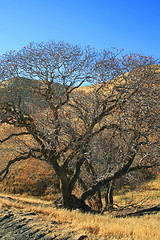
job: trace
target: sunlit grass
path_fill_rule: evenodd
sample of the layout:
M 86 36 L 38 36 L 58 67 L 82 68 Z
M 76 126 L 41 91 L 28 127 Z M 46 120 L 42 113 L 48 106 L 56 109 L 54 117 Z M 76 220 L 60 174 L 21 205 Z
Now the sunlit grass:
M 157 204 L 159 203 L 160 195 L 160 177 L 156 177 L 158 178 L 154 180 L 146 183 L 141 186 L 139 186 L 133 191 L 130 190 L 126 191 L 125 190 L 123 194 L 122 195 L 120 191 L 119 194 L 114 197 L 114 201 L 119 205 L 125 205 L 135 202 L 133 203 L 143 202 L 146 204 Z
M 139 217 L 116 218 L 108 213 L 104 215 L 92 214 L 84 214 L 77 210 L 73 211 L 69 211 L 64 209 L 57 209 L 51 205 L 52 201 L 47 201 L 39 199 L 33 197 L 29 197 L 10 195 L 1 194 L 1 196 L 7 196 L 17 201 L 13 201 L 10 199 L 0 199 L 0 208 L 6 208 L 11 207 L 15 209 L 20 209 L 24 211 L 34 212 L 39 217 L 45 221 L 57 221 L 60 225 L 60 230 L 69 229 L 68 231 L 72 232 L 76 235 L 76 239 L 83 234 L 88 236 L 87 240 L 88 239 L 92 240 L 105 239 L 116 240 L 120 239 L 125 240 L 160 240 L 159 222 L 160 223 L 160 214 L 151 215 L 147 215 Z M 129 199 L 133 194 L 135 197 L 135 202 L 150 195 L 152 199 L 148 200 L 147 204 L 151 204 L 156 201 L 158 202 L 158 192 L 160 184 L 159 179 L 149 182 L 140 187 L 141 191 L 130 191 L 124 195 Z M 120 197 L 117 196 L 115 200 L 119 201 Z M 37 206 L 33 204 L 38 203 Z
M 51 207 L 31 206 L 27 206 L 23 203 L 12 203 L 8 200 L 0 207 L 6 207 L 8 206 L 22 209 L 25 211 L 33 212 L 40 216 L 43 219 L 47 221 L 56 221 L 61 223 L 61 228 L 72 229 L 73 232 L 77 232 L 79 234 L 86 234 L 91 240 L 94 235 L 100 239 L 103 237 L 106 237 L 106 239 L 117 239 L 140 240 L 138 239 L 145 240 L 156 240 L 160 239 L 159 224 L 159 220 L 158 213 L 156 217 L 147 215 L 140 218 L 136 217 L 132 218 L 127 218 L 119 219 L 111 217 L 109 214 L 102 216 L 100 215 L 84 214 L 78 211 L 69 211 L 62 209 L 56 209 Z

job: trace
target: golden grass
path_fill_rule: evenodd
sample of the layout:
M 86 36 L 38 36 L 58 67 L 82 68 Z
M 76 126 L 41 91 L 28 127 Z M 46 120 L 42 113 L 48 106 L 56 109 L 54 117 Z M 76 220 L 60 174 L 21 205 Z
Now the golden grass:
M 25 196 L 25 193 L 24 195 L 20 195 L 16 194 L 18 195 L 10 194 L 0 193 L 0 196 L 5 197 L 7 196 L 8 197 L 14 200 L 20 201 L 24 202 L 23 201 L 30 203 L 34 203 L 45 204 L 52 204 L 53 201 L 44 200 L 37 198 L 33 196 Z
M 87 236 L 89 233 L 97 235 L 97 237 L 102 238 L 100 237 L 105 237 L 113 239 L 115 238 L 120 239 L 145 239 L 147 240 L 156 239 L 158 240 L 160 238 L 159 227 L 159 221 L 155 217 L 151 217 L 147 216 L 140 218 L 115 219 L 110 216 L 102 216 L 96 215 L 94 216 L 90 214 L 84 214 L 77 212 L 79 211 L 68 212 L 61 210 L 56 213 L 52 213 L 52 215 L 57 219 L 55 220 L 62 221 L 63 218 L 63 223 L 65 223 L 66 227 L 70 227 L 75 231 L 79 231 L 85 233 Z
M 160 224 L 160 214 L 152 215 L 147 215 L 140 217 L 116 218 L 112 216 L 108 213 L 106 215 L 90 214 L 84 214 L 78 211 L 79 210 L 71 211 L 61 209 L 57 209 L 51 206 L 51 201 L 46 201 L 34 198 L 33 197 L 29 198 L 11 195 L 0 194 L 2 196 L 9 196 L 17 201 L 13 201 L 9 199 L 0 199 L 0 208 L 6 208 L 10 207 L 14 208 L 23 209 L 23 211 L 32 212 L 36 213 L 38 217 L 39 217 L 45 221 L 56 221 L 60 223 L 60 229 L 62 230 L 69 229 L 70 233 L 76 233 L 76 239 L 82 235 L 87 235 L 90 240 L 106 239 L 115 240 L 121 239 L 122 240 L 159 240 L 160 238 L 159 224 Z M 160 185 L 159 177 L 158 179 L 143 185 L 143 186 L 140 188 L 144 190 L 141 192 L 137 192 L 137 200 L 150 194 L 154 200 L 157 196 Z M 128 192 L 126 195 L 130 196 L 131 192 Z M 39 205 L 35 205 L 36 202 Z M 149 202 L 151 205 L 152 201 Z M 138 197 L 139 193 L 141 195 Z
M 146 183 L 141 186 L 138 186 L 136 190 L 132 191 L 127 191 L 126 193 L 117 195 L 114 197 L 114 201 L 119 205 L 125 205 L 130 203 L 134 201 L 135 203 L 144 200 L 144 203 L 146 200 L 146 204 L 157 204 L 159 203 L 160 195 L 160 176 L 154 180 Z
M 156 240 L 160 239 L 159 222 L 160 218 L 158 216 L 149 216 L 147 215 L 143 217 L 137 218 L 139 217 L 118 219 L 114 218 L 109 215 L 102 216 L 100 215 L 84 214 L 77 211 L 69 211 L 62 209 L 57 210 L 51 207 L 46 207 L 46 208 L 38 206 L 37 207 L 33 206 L 26 206 L 22 203 L 23 204 L 13 204 L 15 203 L 9 204 L 9 202 L 2 206 L 10 206 L 23 209 L 25 211 L 33 212 L 40 216 L 42 219 L 50 221 L 52 220 L 61 223 L 61 229 L 72 229 L 72 232 L 77 232 L 78 235 L 85 234 L 90 238 L 87 239 L 94 239 L 93 236 L 95 236 L 95 239 L 111 239 L 140 240 Z

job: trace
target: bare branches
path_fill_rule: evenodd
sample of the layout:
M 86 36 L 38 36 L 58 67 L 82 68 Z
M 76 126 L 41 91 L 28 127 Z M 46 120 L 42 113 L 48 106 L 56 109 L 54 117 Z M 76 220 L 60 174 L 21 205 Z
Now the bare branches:
M 1 175 L 0 182 L 4 180 L 4 179 L 8 173 L 11 166 L 12 165 L 17 162 L 22 161 L 20 160 L 25 160 L 31 157 L 31 150 L 28 152 L 26 152 L 20 155 L 20 156 L 13 159 L 9 161 L 5 168 L 1 171 L 0 172 L 0 177 Z
M 126 161 L 127 163 L 120 169 L 110 176 L 105 177 L 98 181 L 97 182 L 96 184 L 92 184 L 94 185 L 88 190 L 82 194 L 81 199 L 86 200 L 89 196 L 93 196 L 102 186 L 106 185 L 111 181 L 117 179 L 121 177 L 127 173 L 130 167 L 131 166 L 136 155 L 137 150 L 136 149 L 132 149 L 128 152 L 128 156 L 126 157 Z
M 149 169 L 157 162 L 156 155 L 150 149 L 155 142 L 154 148 L 157 153 L 158 105 L 158 93 L 157 84 L 159 77 L 158 69 L 153 58 L 132 54 L 122 56 L 122 52 L 117 50 L 99 52 L 89 47 L 83 48 L 62 42 L 58 43 L 51 42 L 36 44 L 32 43 L 21 50 L 2 57 L 0 75 L 3 80 L 9 80 L 0 89 L 0 122 L 16 127 L 16 132 L 12 132 L 0 140 L 0 143 L 5 143 L 14 138 L 29 135 L 32 139 L 31 143 L 24 142 L 31 151 L 23 153 L 9 162 L 5 169 L 1 171 L 2 180 L 6 176 L 11 165 L 19 161 L 32 157 L 49 163 L 57 174 L 61 182 L 61 189 L 65 206 L 73 205 L 76 197 L 72 195 L 78 181 L 85 184 L 85 191 L 79 200 L 83 201 L 92 196 L 103 186 L 115 179 L 119 179 L 129 173 L 144 169 Z M 89 161 L 95 172 L 87 171 L 85 161 Z M 7 95 L 7 91 L 12 93 L 11 100 Z M 9 84 L 13 76 L 18 78 L 14 78 L 13 84 Z M 3 92 L 6 87 L 6 97 Z M 22 80 L 15 84 L 17 79 Z M 22 130 L 17 132 L 17 128 Z
M 154 165 L 142 165 L 131 167 L 129 168 L 128 172 L 137 171 L 137 170 L 146 169 L 150 169 L 156 166 L 157 168 L 158 166 L 159 165 L 160 167 L 160 164 L 152 164 Z
M 26 132 L 22 132 L 20 133 L 13 133 L 7 137 L 1 140 L 0 139 L 0 143 L 2 143 L 12 138 L 13 137 L 25 135 L 29 135 L 31 133 Z

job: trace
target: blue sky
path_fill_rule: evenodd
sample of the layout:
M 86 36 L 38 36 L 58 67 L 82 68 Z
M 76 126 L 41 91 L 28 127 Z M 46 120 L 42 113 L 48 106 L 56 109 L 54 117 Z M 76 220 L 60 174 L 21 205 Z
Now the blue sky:
M 133 52 L 147 55 L 151 55 L 156 58 L 160 58 L 160 0 L 0 0 L 0 55 L 10 50 L 18 50 L 31 42 L 45 42 L 52 39 L 56 41 L 65 41 L 73 44 L 90 45 L 98 49 L 108 49 L 113 46 L 118 48 L 123 49 L 127 52 Z

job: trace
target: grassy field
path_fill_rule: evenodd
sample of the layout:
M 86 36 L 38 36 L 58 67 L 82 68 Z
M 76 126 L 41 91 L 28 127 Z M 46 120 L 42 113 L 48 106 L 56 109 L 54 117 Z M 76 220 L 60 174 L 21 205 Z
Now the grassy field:
M 132 191 L 125 189 L 121 191 L 121 195 L 117 194 L 114 198 L 115 202 L 119 205 L 126 205 L 131 203 L 132 202 L 144 202 L 145 205 L 149 205 L 149 206 L 153 204 L 158 204 L 160 200 L 160 177 L 157 177 L 157 179 L 148 182 L 138 187 L 137 188 L 136 190 Z
M 83 214 L 77 210 L 73 211 L 69 211 L 62 209 L 57 209 L 52 205 L 52 201 L 46 201 L 41 199 L 30 197 L 26 197 L 14 195 L 7 195 L 0 193 L 0 208 L 3 209 L 9 208 L 16 212 L 16 209 L 20 209 L 25 212 L 31 212 L 36 214 L 38 218 L 46 222 L 56 221 L 56 222 L 60 223 L 59 227 L 59 231 L 62 231 L 66 233 L 66 236 L 71 235 L 73 236 L 73 239 L 77 239 L 81 236 L 84 235 L 88 236 L 85 239 L 95 240 L 102 239 L 119 240 L 117 239 L 128 240 L 159 240 L 160 238 L 159 223 L 160 225 L 160 217 L 159 213 L 151 215 L 145 215 L 141 217 L 136 217 L 116 218 L 112 212 L 107 212 L 103 215 L 94 214 Z M 125 193 L 124 196 L 116 196 L 115 199 L 117 204 L 122 204 L 131 202 L 134 195 L 134 202 L 138 202 L 144 199 L 144 207 L 154 206 L 159 204 L 158 197 L 159 199 L 160 177 L 155 180 L 145 184 L 137 191 L 130 191 Z M 131 212 L 138 210 L 130 208 Z M 125 202 L 121 201 L 125 199 Z

